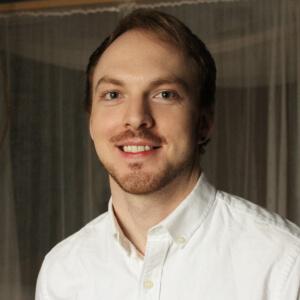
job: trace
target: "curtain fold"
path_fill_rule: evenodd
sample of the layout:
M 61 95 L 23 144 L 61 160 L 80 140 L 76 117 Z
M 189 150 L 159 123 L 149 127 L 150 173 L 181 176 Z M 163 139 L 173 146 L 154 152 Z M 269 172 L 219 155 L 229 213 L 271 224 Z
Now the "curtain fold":
M 2 214 L 0 221 L 0 266 L 0 298 L 3 299 L 8 298 L 13 300 L 21 298 L 20 272 L 19 255 L 18 238 L 16 230 L 16 219 L 14 197 L 11 162 L 12 161 L 9 144 L 10 134 L 8 126 L 9 124 L 8 81 L 5 77 L 7 73 L 6 65 L 7 59 L 3 56 L 0 60 L 0 210 Z
M 33 299 L 35 282 L 44 255 L 58 242 L 78 229 L 105 210 L 109 196 L 107 177 L 95 154 L 88 132 L 88 116 L 84 111 L 84 71 L 90 53 L 114 27 L 120 18 L 135 7 L 155 7 L 174 15 L 187 24 L 208 46 L 216 60 L 218 72 L 217 102 L 214 134 L 203 158 L 203 169 L 213 183 L 219 188 L 246 198 L 286 217 L 300 225 L 300 3 L 292 0 L 260 0 L 212 1 L 182 1 L 129 4 L 119 6 L 113 5 L 84 7 L 70 10 L 65 9 L 4 15 L 0 15 L 0 138 L 9 117 L 9 126 L 0 148 L 0 205 L 3 216 L 0 222 L 1 233 L 0 256 L 2 267 L 0 271 L 0 299 Z M 7 111 L 8 100 L 11 107 Z

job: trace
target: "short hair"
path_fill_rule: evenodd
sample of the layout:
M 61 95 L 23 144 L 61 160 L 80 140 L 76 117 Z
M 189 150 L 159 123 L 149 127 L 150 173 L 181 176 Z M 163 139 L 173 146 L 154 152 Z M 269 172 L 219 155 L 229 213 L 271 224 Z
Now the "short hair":
M 175 17 L 157 10 L 147 9 L 137 9 L 132 12 L 123 18 L 112 33 L 107 37 L 104 40 L 92 54 L 89 59 L 86 71 L 86 92 L 85 107 L 87 112 L 91 113 L 92 89 L 92 82 L 95 68 L 104 51 L 120 36 L 124 33 L 131 30 L 143 30 L 152 33 L 162 40 L 172 44 L 181 50 L 185 54 L 193 59 L 198 72 L 198 79 L 200 90 L 200 107 L 209 109 L 212 113 L 215 101 L 216 69 L 214 60 L 204 43 L 184 24 Z

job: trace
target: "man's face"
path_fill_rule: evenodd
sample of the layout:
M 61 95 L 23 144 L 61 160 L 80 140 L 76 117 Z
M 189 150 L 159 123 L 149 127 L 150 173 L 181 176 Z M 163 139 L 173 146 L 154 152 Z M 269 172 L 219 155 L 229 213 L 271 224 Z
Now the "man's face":
M 196 98 L 198 91 L 194 88 L 195 72 L 191 59 L 184 56 L 177 48 L 160 40 L 151 34 L 141 31 L 133 30 L 125 33 L 115 40 L 104 52 L 95 69 L 92 85 L 93 91 L 92 106 L 90 120 L 90 133 L 94 142 L 97 154 L 110 175 L 110 179 L 118 183 L 121 188 L 127 192 L 134 194 L 146 194 L 155 192 L 161 189 L 177 178 L 188 176 L 197 169 L 196 164 L 198 155 L 197 142 L 199 138 L 197 126 L 200 114 Z

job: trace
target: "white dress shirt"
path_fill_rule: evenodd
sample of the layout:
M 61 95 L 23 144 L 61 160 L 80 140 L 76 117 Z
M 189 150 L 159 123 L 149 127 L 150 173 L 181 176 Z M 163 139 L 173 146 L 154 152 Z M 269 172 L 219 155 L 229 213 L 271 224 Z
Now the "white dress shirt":
M 204 175 L 201 176 L 193 190 L 168 217 L 148 231 L 146 251 L 144 258 L 123 234 L 114 217 L 111 200 L 109 206 L 109 210 L 52 249 L 45 259 L 38 278 L 35 300 L 188 300 L 300 300 L 300 229 L 295 225 L 243 199 L 218 191 L 208 183 Z

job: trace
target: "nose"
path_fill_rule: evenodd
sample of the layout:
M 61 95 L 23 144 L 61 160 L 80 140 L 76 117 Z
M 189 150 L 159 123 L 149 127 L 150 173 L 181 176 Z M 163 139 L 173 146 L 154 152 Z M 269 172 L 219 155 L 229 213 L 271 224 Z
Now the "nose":
M 154 121 L 150 107 L 148 101 L 142 97 L 137 97 L 129 99 L 128 100 L 124 117 L 124 124 L 126 128 L 130 128 L 132 129 L 137 130 L 141 128 L 150 128 L 154 125 Z

